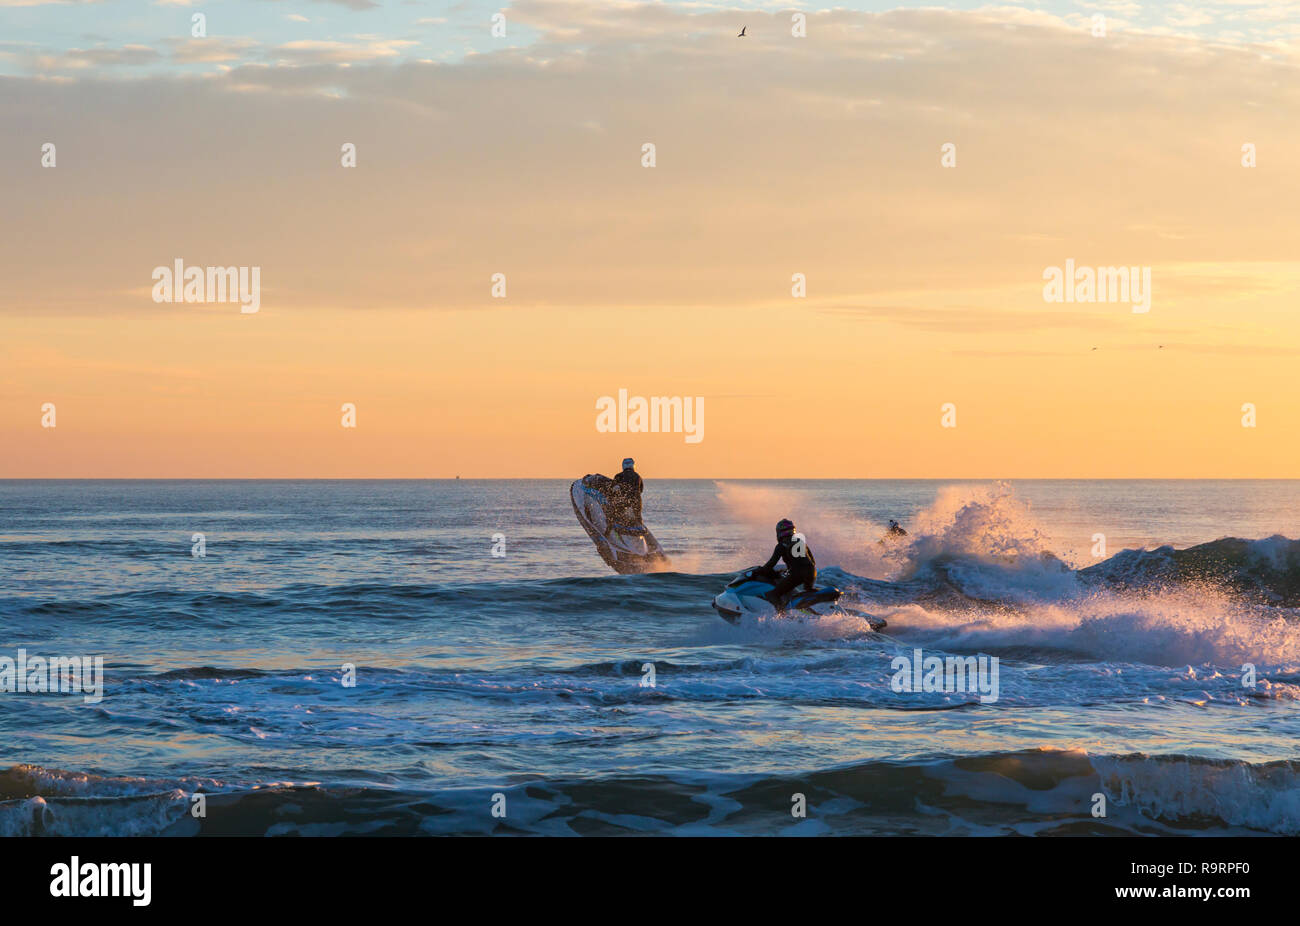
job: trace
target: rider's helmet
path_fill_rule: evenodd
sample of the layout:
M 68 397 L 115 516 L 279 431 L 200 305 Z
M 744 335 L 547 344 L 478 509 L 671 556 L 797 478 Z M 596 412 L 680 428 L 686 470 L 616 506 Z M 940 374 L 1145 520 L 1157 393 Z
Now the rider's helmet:
M 781 519 L 776 526 L 776 535 L 779 542 L 788 542 L 793 536 L 796 530 L 795 525 L 790 519 Z
M 625 458 L 622 462 L 622 469 L 625 471 L 634 469 L 634 462 L 633 458 Z

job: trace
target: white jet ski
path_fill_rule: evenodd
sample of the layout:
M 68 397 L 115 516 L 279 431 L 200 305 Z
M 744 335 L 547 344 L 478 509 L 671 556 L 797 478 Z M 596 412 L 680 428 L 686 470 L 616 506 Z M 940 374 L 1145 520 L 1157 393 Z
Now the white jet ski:
M 576 516 L 592 540 L 603 560 L 619 574 L 631 574 L 665 571 L 671 568 L 671 563 L 660 544 L 644 524 L 619 524 L 611 509 L 613 480 L 600 474 L 592 474 L 571 484 L 571 499 Z
M 883 619 L 838 605 L 841 594 L 840 589 L 828 585 L 816 586 L 810 591 L 801 587 L 796 589 L 787 599 L 779 610 L 764 595 L 774 589 L 785 568 L 779 564 L 774 573 L 765 573 L 760 566 L 752 567 L 735 576 L 713 601 L 713 606 L 724 620 L 736 625 L 743 616 L 769 617 L 779 614 L 793 616 L 821 616 L 833 613 L 849 614 L 866 620 L 874 631 L 882 630 L 887 625 Z

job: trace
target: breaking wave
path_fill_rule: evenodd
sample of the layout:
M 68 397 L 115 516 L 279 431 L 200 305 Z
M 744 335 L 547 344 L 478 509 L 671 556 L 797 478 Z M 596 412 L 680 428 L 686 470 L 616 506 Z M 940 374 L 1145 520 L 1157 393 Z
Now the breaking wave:
M 845 834 L 868 835 L 1017 835 L 1300 834 L 1300 764 L 1291 761 L 1254 764 L 1181 755 L 1094 755 L 1078 750 L 1042 749 L 901 761 L 876 761 L 790 774 L 652 774 L 570 779 L 533 778 L 486 787 L 427 790 L 282 782 L 242 785 L 190 779 L 171 781 L 103 778 L 21 765 L 0 774 L 0 834 L 9 835 L 474 835 L 576 835 L 668 834 L 683 835 Z M 791 818 L 791 797 L 798 792 L 807 798 L 807 819 Z M 496 794 L 505 795 L 506 817 L 494 817 L 490 810 Z M 191 814 L 197 792 L 205 794 L 206 816 Z M 1105 816 L 1094 816 L 1098 793 L 1106 797 Z

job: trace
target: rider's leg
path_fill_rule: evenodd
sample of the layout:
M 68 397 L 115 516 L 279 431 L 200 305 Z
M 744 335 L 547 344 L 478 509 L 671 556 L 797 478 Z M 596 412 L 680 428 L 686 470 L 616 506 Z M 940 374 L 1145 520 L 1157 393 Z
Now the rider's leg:
M 792 576 L 787 573 L 764 597 L 771 603 L 780 608 L 786 595 L 795 588 L 802 583 L 802 577 L 796 576 Z

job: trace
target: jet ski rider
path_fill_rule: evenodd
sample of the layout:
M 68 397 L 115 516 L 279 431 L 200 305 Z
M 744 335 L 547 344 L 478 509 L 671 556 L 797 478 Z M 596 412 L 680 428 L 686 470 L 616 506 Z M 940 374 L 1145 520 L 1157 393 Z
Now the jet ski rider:
M 783 519 L 776 524 L 777 543 L 769 560 L 760 568 L 761 572 L 774 576 L 774 568 L 779 560 L 784 560 L 787 567 L 785 575 L 764 597 L 775 606 L 781 607 L 787 594 L 802 584 L 809 590 L 813 589 L 817 575 L 815 559 L 811 550 L 802 536 L 795 538 L 796 528 L 790 519 Z
M 622 470 L 613 479 L 614 508 L 619 523 L 626 525 L 640 525 L 642 521 L 642 494 L 644 485 L 642 478 L 634 469 L 634 460 L 626 457 L 622 462 Z

